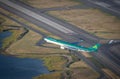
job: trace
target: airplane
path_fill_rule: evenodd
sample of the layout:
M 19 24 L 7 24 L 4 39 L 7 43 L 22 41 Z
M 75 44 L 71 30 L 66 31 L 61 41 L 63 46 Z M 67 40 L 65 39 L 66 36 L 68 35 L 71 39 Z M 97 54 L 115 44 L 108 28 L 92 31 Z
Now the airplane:
M 97 44 L 93 46 L 88 48 L 86 47 L 74 44 L 64 41 L 50 37 L 45 37 L 44 40 L 49 43 L 54 43 L 52 44 L 60 45 L 60 48 L 63 49 L 67 49 L 76 51 L 89 52 L 97 52 L 97 51 L 100 46 L 100 44 Z

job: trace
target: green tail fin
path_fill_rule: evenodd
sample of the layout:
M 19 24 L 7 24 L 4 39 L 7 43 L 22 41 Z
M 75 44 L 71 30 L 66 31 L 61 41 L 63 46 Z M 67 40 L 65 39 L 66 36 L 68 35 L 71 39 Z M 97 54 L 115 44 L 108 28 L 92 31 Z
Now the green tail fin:
M 100 47 L 100 44 L 97 44 L 93 46 L 88 49 L 92 52 L 97 52 L 99 47 Z
M 91 47 L 92 49 L 96 49 L 97 50 L 100 46 L 100 44 L 97 44 Z

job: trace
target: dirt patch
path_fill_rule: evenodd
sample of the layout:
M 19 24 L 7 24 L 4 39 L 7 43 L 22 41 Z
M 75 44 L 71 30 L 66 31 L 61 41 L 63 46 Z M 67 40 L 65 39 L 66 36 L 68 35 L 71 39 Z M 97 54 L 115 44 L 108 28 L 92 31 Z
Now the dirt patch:
M 87 68 L 90 67 L 86 64 L 84 63 L 86 62 L 81 61 L 77 61 L 79 62 L 76 62 L 70 65 L 70 68 Z
M 71 79 L 97 79 L 99 76 L 99 74 L 98 74 L 92 70 L 87 68 L 88 69 L 72 69 Z
M 53 14 L 51 15 L 55 16 L 61 19 L 65 20 L 70 23 L 88 32 L 98 36 L 100 37 L 114 39 L 120 39 L 120 19 L 119 19 L 114 16 L 112 16 L 108 14 L 104 13 L 97 9 L 78 9 L 80 10 L 76 9 L 78 10 L 72 10 L 56 11 L 52 11 L 48 13 Z
M 93 57 L 87 52 L 80 52 L 87 58 Z

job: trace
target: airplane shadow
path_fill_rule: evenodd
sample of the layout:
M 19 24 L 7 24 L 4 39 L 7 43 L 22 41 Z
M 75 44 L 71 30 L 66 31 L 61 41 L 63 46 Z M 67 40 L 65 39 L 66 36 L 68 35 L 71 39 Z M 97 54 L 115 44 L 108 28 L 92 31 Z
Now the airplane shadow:
M 48 48 L 57 49 L 61 49 L 59 47 L 47 46 L 41 45 L 43 47 Z
M 37 46 L 41 46 L 42 47 L 55 49 L 61 49 L 59 47 L 49 46 L 43 46 L 45 45 L 42 45 L 46 43 L 43 38 L 37 42 L 36 45 Z

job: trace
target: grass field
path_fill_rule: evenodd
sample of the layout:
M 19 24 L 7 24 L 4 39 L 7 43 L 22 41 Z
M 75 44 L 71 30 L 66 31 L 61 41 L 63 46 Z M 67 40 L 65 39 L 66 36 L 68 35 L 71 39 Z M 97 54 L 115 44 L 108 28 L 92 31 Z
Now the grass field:
M 61 72 L 53 72 L 55 73 L 46 74 L 33 78 L 34 79 L 61 79 Z
M 91 69 L 86 63 L 81 60 L 81 61 L 76 62 L 72 64 L 71 63 L 70 69 L 71 67 L 71 79 L 97 79 L 99 76 L 99 74 Z
M 116 17 L 100 11 L 101 10 L 95 9 L 75 9 L 77 10 L 72 10 L 52 11 L 48 13 L 59 18 L 65 20 L 70 23 L 90 33 L 103 38 L 114 39 L 120 39 L 120 19 L 119 19 Z
M 21 1 L 30 5 L 36 8 L 46 8 L 59 7 L 65 7 L 69 6 L 78 5 L 80 3 L 73 1 L 75 0 L 21 0 Z
M 1 25 L 4 21 L 5 23 L 5 19 L 2 18 L 2 16 L 0 16 L 0 23 Z
M 91 69 L 87 68 L 82 68 L 80 69 L 71 69 L 72 73 L 71 75 L 71 79 L 97 79 L 99 76 L 100 75 Z
M 56 56 L 52 55 L 54 56 L 45 56 L 41 58 L 44 60 L 44 64 L 47 66 L 50 71 L 52 70 L 56 71 L 60 71 L 64 69 L 65 68 L 63 68 L 65 64 L 67 61 L 66 59 L 60 56 Z
M 30 54 L 28 53 L 38 54 L 53 53 L 69 53 L 67 51 L 63 50 L 62 50 L 58 48 L 54 49 L 56 48 L 51 48 L 47 47 L 49 48 L 41 46 L 36 46 L 36 44 L 42 37 L 42 36 L 32 31 L 28 31 L 30 32 L 24 37 L 22 37 L 24 38 L 20 40 L 11 45 L 6 51 L 9 51 L 12 55 L 12 53 L 17 55 L 18 54 L 22 54 L 26 53 Z M 53 46 L 51 47 L 56 47 L 56 45 L 52 45 Z M 45 45 L 47 45 L 47 44 L 48 43 L 44 44 Z M 51 44 L 49 44 L 50 47 L 51 45 Z
M 13 33 L 12 34 L 10 37 L 8 37 L 3 40 L 2 49 L 6 48 L 9 44 L 15 41 L 16 41 L 20 34 L 22 34 L 23 30 L 24 32 L 23 28 L 19 30 L 8 30 Z M 10 26 L 16 26 L 16 27 L 20 25 L 15 22 L 1 15 L 0 16 L 0 23 L 1 21 L 0 28 L 0 32 L 3 32 L 1 31 L 5 30 Z
M 82 67 L 86 68 L 90 68 L 89 67 L 86 63 L 85 65 L 85 61 L 84 63 L 81 59 L 81 61 L 78 61 L 70 65 L 70 68 L 84 68 Z
M 11 36 L 6 38 L 6 39 L 3 40 L 3 44 L 2 48 L 8 47 L 7 46 L 11 43 L 17 41 L 17 39 L 19 36 L 19 35 L 23 33 L 23 29 L 19 30 L 11 30 L 12 34 Z
M 113 73 L 111 70 L 107 69 L 103 68 L 105 69 L 101 69 L 110 77 L 112 78 L 110 79 L 120 79 L 120 77 Z
M 1 22 L 0 20 L 1 26 L 4 25 L 9 25 L 20 26 L 19 24 L 9 19 L 2 15 L 0 15 L 0 18 Z M 1 10 L 1 9 L 0 8 L 0 10 Z

